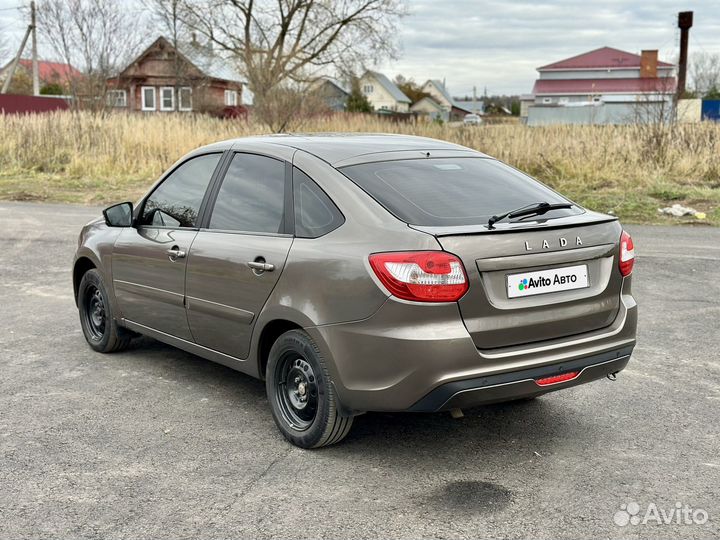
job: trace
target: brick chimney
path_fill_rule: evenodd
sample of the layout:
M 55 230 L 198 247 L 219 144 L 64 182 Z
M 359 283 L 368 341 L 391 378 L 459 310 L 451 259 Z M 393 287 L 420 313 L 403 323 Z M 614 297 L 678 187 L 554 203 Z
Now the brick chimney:
M 658 50 L 642 50 L 641 55 L 640 78 L 657 78 Z

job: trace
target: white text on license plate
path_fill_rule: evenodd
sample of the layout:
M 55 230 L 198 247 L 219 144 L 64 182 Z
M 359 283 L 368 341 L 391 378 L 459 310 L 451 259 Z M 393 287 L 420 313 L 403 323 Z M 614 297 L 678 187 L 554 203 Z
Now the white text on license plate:
M 587 270 L 587 264 L 546 270 L 507 275 L 508 298 L 513 298 L 529 296 L 540 294 L 584 288 L 589 286 Z

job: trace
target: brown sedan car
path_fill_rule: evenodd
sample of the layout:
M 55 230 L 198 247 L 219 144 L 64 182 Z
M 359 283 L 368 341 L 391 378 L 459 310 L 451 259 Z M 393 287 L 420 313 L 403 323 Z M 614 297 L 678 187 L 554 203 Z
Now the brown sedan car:
M 615 217 L 588 211 L 524 174 L 477 151 L 433 139 L 386 135 L 263 136 L 227 141 L 200 148 L 179 160 L 137 204 L 123 203 L 106 209 L 103 217 L 83 227 L 74 263 L 74 286 L 82 328 L 90 346 L 101 353 L 122 350 L 135 335 L 144 334 L 266 381 L 268 400 L 279 429 L 294 444 L 308 448 L 337 443 L 349 432 L 354 416 L 367 411 L 431 412 L 527 398 L 612 375 L 625 368 L 635 343 L 637 309 L 631 291 L 634 245 Z

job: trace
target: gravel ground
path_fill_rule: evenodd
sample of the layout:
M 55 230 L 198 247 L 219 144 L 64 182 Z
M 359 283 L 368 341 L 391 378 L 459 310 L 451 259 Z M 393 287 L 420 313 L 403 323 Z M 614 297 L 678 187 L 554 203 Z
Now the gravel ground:
M 348 439 L 338 446 L 311 452 L 289 446 L 275 430 L 261 382 L 149 339 L 139 339 L 130 351 L 113 355 L 95 354 L 83 341 L 72 296 L 70 267 L 79 227 L 99 212 L 91 208 L 2 202 L 0 206 L 0 456 L 0 538 L 228 538 L 232 537 L 355 538 L 707 538 L 720 536 L 720 418 L 720 229 L 629 226 L 638 254 L 634 291 L 640 306 L 639 343 L 630 364 L 614 383 L 603 381 L 552 394 L 530 403 L 491 406 L 467 411 L 464 419 L 454 420 L 448 415 L 367 414 L 358 418 Z M 651 523 L 618 526 L 630 517 L 620 507 L 633 502 L 628 508 L 642 517 L 653 503 L 658 511 L 671 512 L 677 502 L 708 514 L 705 524 Z

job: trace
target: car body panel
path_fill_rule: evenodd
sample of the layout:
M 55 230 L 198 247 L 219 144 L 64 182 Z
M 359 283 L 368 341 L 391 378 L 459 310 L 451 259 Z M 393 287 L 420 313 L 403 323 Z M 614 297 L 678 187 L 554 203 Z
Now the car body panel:
M 338 372 L 336 382 L 342 402 L 351 410 L 360 411 L 370 410 L 397 411 L 407 410 L 424 396 L 443 384 L 456 381 L 550 365 L 634 346 L 637 321 L 637 307 L 630 294 L 624 291 L 620 309 L 613 324 L 604 329 L 539 343 L 533 347 L 521 346 L 496 349 L 489 353 L 478 349 L 463 322 L 456 303 L 425 305 L 406 302 L 391 298 L 372 317 L 362 321 L 311 328 L 307 330 L 317 343 L 322 344 L 324 354 L 331 354 Z M 630 288 L 629 279 L 625 278 L 624 288 Z
M 263 332 L 279 322 L 301 327 L 312 337 L 326 362 L 344 415 L 374 410 L 409 411 L 426 396 L 462 387 L 463 397 L 447 403 L 480 404 L 505 394 L 466 386 L 500 374 L 522 377 L 531 369 L 558 369 L 568 362 L 594 361 L 602 354 L 614 360 L 595 365 L 582 377 L 598 378 L 605 370 L 624 367 L 623 361 L 636 342 L 637 307 L 631 293 L 632 276 L 622 278 L 617 268 L 618 244 L 621 228 L 615 217 L 591 212 L 552 220 L 532 219 L 525 223 L 498 223 L 493 230 L 483 224 L 457 227 L 424 227 L 401 222 L 337 169 L 342 166 L 374 161 L 444 157 L 489 157 L 467 148 L 426 138 L 367 134 L 353 135 L 269 136 L 230 140 L 197 149 L 178 161 L 170 170 L 192 156 L 210 152 L 225 152 L 219 171 L 235 151 L 256 153 L 281 159 L 305 172 L 331 199 L 346 219 L 341 226 L 319 238 L 295 238 L 291 235 L 248 235 L 206 230 L 207 212 L 201 212 L 202 224 L 197 230 L 182 230 L 108 227 L 101 218 L 82 230 L 75 261 L 87 259 L 101 271 L 120 325 L 262 379 L 267 350 L 263 345 Z M 471 288 L 460 301 L 430 304 L 401 300 L 391 295 L 372 271 L 367 258 L 372 252 L 446 250 L 462 258 Z M 572 264 L 587 263 L 591 276 L 590 288 L 510 300 L 502 293 L 507 273 Z M 257 277 L 245 264 L 261 255 L 276 268 Z M 181 242 L 189 254 L 179 265 L 168 260 L 165 250 Z M 524 378 L 506 396 L 538 391 Z M 162 291 L 155 295 L 143 295 L 129 283 Z M 215 171 L 207 198 L 218 189 L 220 172 Z M 542 246 L 565 236 L 569 246 Z M 142 198 L 135 211 L 136 218 L 146 197 Z M 580 235 L 582 246 L 569 241 Z
M 612 323 L 618 313 L 622 280 L 617 263 L 621 228 L 617 221 L 549 231 L 531 230 L 512 235 L 473 235 L 445 236 L 438 240 L 444 249 L 460 257 L 464 263 L 471 287 L 459 303 L 463 319 L 478 348 L 491 349 L 567 336 L 606 327 Z M 559 268 L 581 264 L 587 266 L 590 287 L 517 298 L 508 298 L 507 275 Z M 602 249 L 588 251 L 594 247 Z
M 202 230 L 197 235 L 188 258 L 185 288 L 187 307 L 187 316 L 194 341 L 200 345 L 240 358 L 246 358 L 249 352 L 250 340 L 257 314 L 261 311 L 282 273 L 293 238 L 288 235 L 280 236 L 248 234 Z M 261 258 L 275 267 L 273 271 L 255 272 L 246 264 Z
M 187 319 L 185 304 L 185 274 L 187 257 L 171 260 L 168 254 L 168 250 L 175 248 L 188 253 L 197 234 L 195 229 L 175 229 L 143 226 L 137 229 L 125 228 L 116 240 L 113 252 L 112 265 L 113 286 L 120 310 L 125 318 L 135 322 L 184 339 L 192 339 Z

